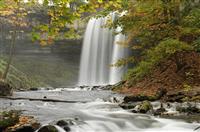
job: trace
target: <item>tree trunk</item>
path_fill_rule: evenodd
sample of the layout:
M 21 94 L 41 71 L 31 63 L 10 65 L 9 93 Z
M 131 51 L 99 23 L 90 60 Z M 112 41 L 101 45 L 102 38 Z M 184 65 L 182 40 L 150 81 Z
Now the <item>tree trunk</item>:
M 10 48 L 9 52 L 9 56 L 5 71 L 3 74 L 2 79 L 5 80 L 6 80 L 10 67 L 13 57 L 14 53 L 15 46 L 16 36 L 16 31 L 17 30 L 13 31 L 12 35 Z

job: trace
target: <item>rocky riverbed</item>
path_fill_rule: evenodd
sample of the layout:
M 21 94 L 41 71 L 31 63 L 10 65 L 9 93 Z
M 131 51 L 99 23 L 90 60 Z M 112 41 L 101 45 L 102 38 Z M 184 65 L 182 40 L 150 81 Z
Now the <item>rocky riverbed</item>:
M 186 103 L 170 103 L 170 106 L 166 103 L 144 101 L 140 102 L 123 102 L 124 95 L 117 94 L 112 92 L 108 90 L 103 90 L 99 87 L 92 88 L 90 87 L 79 87 L 75 88 L 63 88 L 51 90 L 47 90 L 43 89 L 35 91 L 28 91 L 14 92 L 12 98 L 1 98 L 0 107 L 0 111 L 19 110 L 22 112 L 20 116 L 22 121 L 26 121 L 32 119 L 38 123 L 42 126 L 38 132 L 50 131 L 56 131 L 63 132 L 67 131 L 78 132 L 85 132 L 89 131 L 94 132 L 116 132 L 139 131 L 167 131 L 171 130 L 188 131 L 198 130 L 199 125 L 199 113 L 194 109 L 194 113 L 191 113 L 196 119 L 189 121 L 182 118 L 178 115 L 182 114 L 182 112 L 177 110 L 177 106 L 181 106 L 183 113 L 182 117 L 184 116 L 188 117 L 189 112 L 185 112 L 189 105 Z M 191 108 L 195 108 L 193 106 L 199 110 L 199 104 L 191 103 Z M 146 111 L 142 110 L 142 108 L 149 109 Z M 175 119 L 165 119 L 171 117 Z

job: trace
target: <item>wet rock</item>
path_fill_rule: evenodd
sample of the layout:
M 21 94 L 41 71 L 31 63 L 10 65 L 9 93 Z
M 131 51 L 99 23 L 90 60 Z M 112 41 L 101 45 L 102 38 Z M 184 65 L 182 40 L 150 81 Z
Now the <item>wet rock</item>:
M 153 107 L 149 101 L 144 101 L 140 103 L 138 107 L 138 110 L 136 110 L 140 113 L 146 113 L 151 110 L 152 110 Z
M 114 103 L 119 103 L 123 101 L 119 98 L 115 97 L 111 97 L 109 100 L 109 102 Z
M 125 103 L 132 102 L 143 101 L 148 100 L 149 101 L 153 101 L 157 100 L 157 98 L 153 96 L 139 95 L 134 95 L 132 96 L 128 96 L 124 97 L 124 101 Z
M 176 110 L 180 112 L 181 113 L 193 114 L 198 113 L 199 114 L 200 113 L 200 109 L 194 106 L 190 106 L 188 107 L 176 107 Z
M 93 86 L 92 89 L 93 91 L 93 89 L 97 89 L 101 87 L 102 86 Z
M 148 100 L 148 97 L 146 96 L 139 95 L 137 96 L 128 96 L 124 97 L 124 102 L 126 103 L 130 102 L 134 102 L 139 101 Z
M 12 88 L 7 82 L 0 80 L 0 96 L 8 96 L 12 95 Z
M 90 86 L 79 86 L 81 89 L 88 88 Z
M 69 132 L 71 130 L 70 127 L 71 126 L 76 124 L 76 122 L 79 122 L 79 119 L 77 118 L 73 119 L 71 119 L 61 120 L 57 121 L 56 124 L 57 125 L 64 129 L 66 132 Z M 54 124 L 53 122 L 52 124 Z
M 164 108 L 162 102 L 160 108 L 156 109 L 154 112 L 154 116 L 156 116 L 164 114 L 165 111 L 166 113 L 166 109 Z
M 101 87 L 101 90 L 111 90 L 113 86 L 111 85 L 108 85 Z
M 166 90 L 164 89 L 159 89 L 156 93 L 155 95 L 142 95 L 144 94 L 137 95 L 133 95 L 124 97 L 124 101 L 125 103 L 132 102 L 143 101 L 147 100 L 150 101 L 154 101 L 158 100 L 166 94 Z
M 37 131 L 40 132 L 59 132 L 55 126 L 51 125 L 47 125 L 42 127 Z
M 35 87 L 28 89 L 31 91 L 38 91 L 39 89 Z
M 64 126 L 63 128 L 66 132 L 70 132 L 71 130 L 69 126 Z
M 185 102 L 189 101 L 196 102 L 200 102 L 200 87 L 194 87 L 189 90 L 186 90 L 182 89 L 177 91 L 176 89 L 176 91 L 172 91 L 168 92 L 164 98 L 164 101 L 169 102 Z
M 55 124 L 61 127 L 64 126 L 69 125 L 67 121 L 63 120 L 60 120 Z
M 193 130 L 196 131 L 199 129 L 200 129 L 200 126 L 196 128 Z
M 120 107 L 124 109 L 132 109 L 136 107 L 136 104 L 134 103 L 123 103 L 119 104 Z
M 75 123 L 75 121 L 71 119 L 67 119 L 65 120 L 61 120 L 57 121 L 56 125 L 57 125 L 61 127 L 65 126 L 74 125 Z

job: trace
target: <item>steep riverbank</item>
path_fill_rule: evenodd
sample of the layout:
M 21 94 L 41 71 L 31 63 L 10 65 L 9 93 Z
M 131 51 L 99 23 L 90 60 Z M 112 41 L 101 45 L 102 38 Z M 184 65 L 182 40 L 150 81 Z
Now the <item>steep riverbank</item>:
M 163 60 L 152 69 L 151 73 L 147 75 L 142 79 L 141 80 L 136 82 L 133 80 L 129 80 L 125 81 L 122 85 L 115 89 L 116 90 L 121 92 L 122 93 L 129 94 L 131 97 L 128 99 L 135 101 L 149 100 L 152 101 L 161 99 L 163 101 L 169 101 L 173 102 L 175 101 L 179 102 L 190 101 L 200 101 L 200 54 L 196 52 L 186 51 L 188 52 L 181 51 L 183 52 L 178 52 Z

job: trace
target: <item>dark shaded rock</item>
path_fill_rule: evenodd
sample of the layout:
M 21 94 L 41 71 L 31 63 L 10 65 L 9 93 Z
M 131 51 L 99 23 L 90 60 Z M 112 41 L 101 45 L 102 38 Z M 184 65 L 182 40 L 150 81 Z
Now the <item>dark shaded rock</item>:
M 11 132 L 34 132 L 35 131 L 33 127 L 31 126 L 25 126 L 21 127 Z
M 147 96 L 139 95 L 137 96 L 128 96 L 124 97 L 124 102 L 126 103 L 130 102 L 134 102 L 139 101 L 148 100 L 148 97 Z
M 64 126 L 63 128 L 66 132 L 70 132 L 71 130 L 69 126 Z
M 102 87 L 100 86 L 93 86 L 92 89 L 96 89 Z
M 150 95 L 152 96 L 148 95 L 133 95 L 124 97 L 124 102 L 126 103 L 130 102 L 145 101 L 146 100 L 151 101 L 155 101 L 161 99 L 161 97 L 162 97 L 166 94 L 166 90 L 164 89 L 159 89 L 156 93 L 155 95 Z
M 154 111 L 154 116 L 162 115 L 165 111 L 166 113 L 166 110 L 163 106 L 163 104 L 161 104 L 160 108 L 159 108 Z
M 0 81 L 0 96 L 8 96 L 12 95 L 12 88 L 9 84 L 4 81 Z
M 108 85 L 101 87 L 101 90 L 111 90 L 113 86 L 111 85 Z
M 70 124 L 66 121 L 64 120 L 60 120 L 55 124 L 62 127 L 63 126 L 69 125 Z
M 196 131 L 199 129 L 200 129 L 200 126 L 196 128 L 193 130 Z
M 139 103 L 138 112 L 141 113 L 146 113 L 151 110 L 152 110 L 153 107 L 149 101 L 143 101 L 140 105 Z
M 77 120 L 78 122 L 78 118 L 75 119 L 70 119 L 60 120 L 55 123 L 51 123 L 54 124 L 55 124 L 63 128 L 64 130 L 65 126 L 67 130 L 67 127 L 74 125 Z
M 31 88 L 28 90 L 35 91 L 40 90 L 38 88 L 34 87 L 32 88 Z
M 135 110 L 130 111 L 133 113 L 139 113 L 137 112 L 139 111 Z
M 190 107 L 178 107 L 175 109 L 181 113 L 193 114 L 198 113 L 199 114 L 200 113 L 200 109 L 196 108 L 198 107 L 192 106 L 188 106 Z
M 47 125 L 42 127 L 37 131 L 40 132 L 58 132 L 57 128 L 55 126 L 51 125 Z
M 168 92 L 164 98 L 164 101 L 169 102 L 184 102 L 191 101 L 200 102 L 200 87 L 195 87 L 189 90 L 187 90 L 181 89 L 177 91 L 176 89 L 176 91 L 172 91 Z
M 123 103 L 119 104 L 120 107 L 124 109 L 131 109 L 135 108 L 136 104 L 134 103 Z
M 109 100 L 109 102 L 116 103 L 120 103 L 121 100 L 119 98 L 115 97 L 111 97 Z

